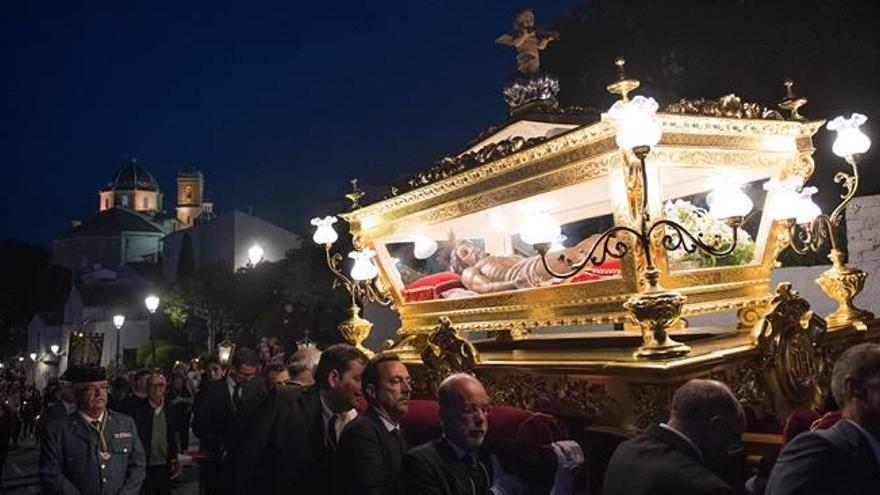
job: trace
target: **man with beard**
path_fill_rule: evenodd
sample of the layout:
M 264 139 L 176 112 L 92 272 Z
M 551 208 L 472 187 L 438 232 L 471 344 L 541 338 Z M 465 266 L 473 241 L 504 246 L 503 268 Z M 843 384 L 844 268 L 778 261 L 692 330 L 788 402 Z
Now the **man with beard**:
M 301 494 L 325 494 L 332 485 L 334 460 L 340 434 L 348 423 L 357 416 L 355 405 L 362 394 L 361 381 L 367 359 L 363 353 L 351 345 L 337 344 L 327 348 L 322 354 L 314 375 L 315 385 L 303 390 L 296 387 L 285 386 L 276 389 L 277 403 L 273 427 L 259 464 L 260 473 L 250 476 L 252 490 L 248 493 Z
M 341 435 L 336 463 L 336 472 L 345 472 L 347 476 L 341 476 L 336 480 L 336 492 L 340 494 L 393 495 L 402 493 L 399 481 L 402 459 L 406 452 L 406 442 L 399 424 L 408 411 L 411 392 L 411 379 L 407 369 L 395 353 L 378 354 L 369 361 L 364 371 L 362 382 L 364 394 L 369 405 L 368 411 L 351 421 Z
M 145 461 L 144 452 L 131 416 L 107 410 L 108 385 L 104 368 L 92 367 L 79 367 L 68 370 L 68 379 L 73 383 L 77 411 L 48 425 L 40 445 L 40 481 L 44 492 L 52 494 L 96 494 L 105 493 L 134 495 L 138 493 L 145 478 Z
M 604 494 L 609 495 L 633 495 L 667 493 L 681 495 L 709 494 L 714 495 L 734 494 L 733 488 L 722 479 L 722 468 L 729 464 L 729 459 L 741 453 L 741 436 L 745 426 L 745 416 L 742 407 L 726 385 L 712 380 L 693 379 L 682 386 L 673 395 L 669 423 L 656 425 L 620 444 L 610 459 L 604 481 Z
M 841 407 L 841 420 L 828 429 L 801 433 L 785 446 L 771 472 L 766 493 L 770 495 L 819 494 L 845 494 L 849 495 L 876 494 L 880 489 L 880 345 L 873 343 L 863 343 L 848 349 L 838 359 L 833 366 L 831 387 L 834 398 Z

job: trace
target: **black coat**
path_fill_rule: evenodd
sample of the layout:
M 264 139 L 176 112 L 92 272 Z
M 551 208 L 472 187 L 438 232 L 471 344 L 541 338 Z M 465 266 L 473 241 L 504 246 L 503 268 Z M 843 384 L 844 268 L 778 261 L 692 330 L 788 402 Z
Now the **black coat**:
M 135 422 L 140 440 L 144 450 L 146 463 L 150 465 L 154 409 L 150 403 L 147 401 L 141 403 L 137 409 L 133 412 L 133 418 Z M 168 447 L 167 461 L 176 460 L 179 452 L 179 437 L 181 425 L 179 419 L 173 408 L 169 407 L 169 404 L 164 403 L 164 411 L 166 422 L 166 440 Z
M 225 453 L 227 445 L 231 438 L 235 412 L 235 408 L 227 384 L 227 380 L 223 379 L 208 385 L 205 389 L 201 391 L 197 406 L 194 411 L 193 424 L 193 431 L 200 441 L 200 450 L 209 452 L 218 462 Z
M 473 480 L 470 467 L 462 460 L 445 440 L 440 439 L 412 448 L 404 458 L 402 476 L 405 494 L 420 495 L 487 495 L 492 482 L 491 462 L 484 458 L 480 458 L 477 469 L 485 482 L 477 484 Z
M 259 395 L 249 394 L 249 388 L 256 378 L 247 384 L 243 392 L 242 409 L 236 415 L 233 429 L 234 433 L 228 459 L 228 469 L 233 478 L 230 488 L 233 494 L 244 495 L 270 493 L 272 489 L 271 479 L 270 442 L 277 416 L 279 388 L 264 389 Z
M 847 420 L 841 420 L 829 429 L 802 433 L 794 438 L 781 452 L 770 475 L 766 495 L 820 494 L 827 495 L 842 495 L 875 494 L 880 493 L 880 464 L 867 439 L 854 424 Z
M 403 457 L 406 453 L 406 444 L 401 431 L 397 436 L 388 430 L 376 412 L 371 409 L 364 414 L 357 417 L 347 425 L 341 435 L 336 460 L 336 472 L 347 474 L 336 478 L 336 493 L 340 495 L 354 494 L 375 495 L 396 495 L 402 493 L 400 475 Z
M 688 495 L 708 494 L 717 495 L 734 494 L 732 488 L 704 465 L 698 452 L 682 438 L 662 427 L 656 425 L 619 445 L 612 456 L 605 474 L 604 487 L 604 495 L 659 495 L 663 494 Z
M 267 459 L 271 486 L 269 492 L 275 494 L 326 494 L 334 476 L 332 471 L 334 453 L 325 448 L 325 429 L 318 385 L 301 391 L 291 387 L 278 388 L 276 415 L 267 452 Z

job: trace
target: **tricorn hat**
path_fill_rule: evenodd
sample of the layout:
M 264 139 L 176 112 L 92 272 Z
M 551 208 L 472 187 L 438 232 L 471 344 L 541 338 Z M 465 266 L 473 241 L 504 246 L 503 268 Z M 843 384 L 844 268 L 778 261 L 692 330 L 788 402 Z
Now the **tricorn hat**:
M 106 381 L 106 372 L 105 368 L 96 366 L 75 366 L 68 369 L 64 374 L 64 379 L 72 383 L 84 383 L 102 381 Z

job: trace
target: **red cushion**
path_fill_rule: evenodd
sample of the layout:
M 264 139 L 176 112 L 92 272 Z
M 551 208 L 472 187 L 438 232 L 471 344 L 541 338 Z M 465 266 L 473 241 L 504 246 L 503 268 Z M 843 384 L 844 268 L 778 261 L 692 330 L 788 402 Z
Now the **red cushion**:
M 578 275 L 572 279 L 572 283 L 588 282 L 598 280 L 615 277 L 620 274 L 620 259 L 608 258 L 600 266 L 588 266 Z
M 557 419 L 550 415 L 508 406 L 494 406 L 489 417 L 489 425 L 485 446 L 488 451 L 497 454 L 503 466 L 511 472 L 521 473 L 524 482 L 542 484 L 552 479 L 556 461 L 549 443 L 563 439 L 563 435 Z M 437 401 L 429 400 L 410 400 L 408 414 L 402 421 L 402 428 L 406 435 L 410 446 L 415 446 L 439 438 L 441 434 L 439 419 L 439 405 Z
M 460 275 L 454 272 L 441 272 L 422 277 L 406 286 L 403 291 L 404 298 L 408 302 L 424 301 L 428 300 L 439 299 L 442 293 L 453 288 L 463 288 Z

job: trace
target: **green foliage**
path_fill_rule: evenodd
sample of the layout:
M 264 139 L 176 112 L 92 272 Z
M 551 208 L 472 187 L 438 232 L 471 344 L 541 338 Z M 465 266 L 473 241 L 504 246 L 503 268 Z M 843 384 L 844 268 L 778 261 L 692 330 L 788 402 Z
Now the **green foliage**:
M 144 343 L 137 351 L 137 362 L 139 367 L 171 369 L 176 361 L 186 359 L 187 352 L 184 346 L 171 342 L 163 340 L 154 340 L 156 341 Z M 152 358 L 155 354 L 155 360 Z
M 707 212 L 688 201 L 678 200 L 665 202 L 664 211 L 666 218 L 677 222 L 694 234 L 701 233 L 706 240 L 718 250 L 723 251 L 730 248 L 733 238 L 731 230 L 727 225 L 713 217 Z M 737 234 L 737 243 L 732 252 L 725 256 L 715 256 L 699 250 L 693 253 L 686 252 L 683 248 L 670 252 L 671 261 L 685 264 L 694 264 L 699 268 L 704 268 L 720 266 L 737 266 L 750 263 L 753 259 L 755 250 L 755 242 L 747 232 L 740 228 Z M 674 236 L 678 235 L 668 228 L 668 233 Z

